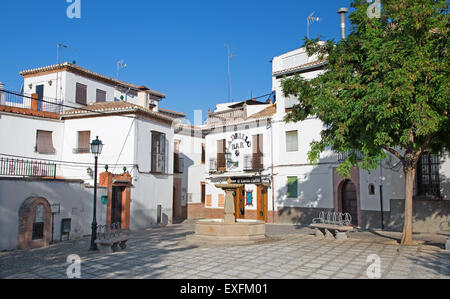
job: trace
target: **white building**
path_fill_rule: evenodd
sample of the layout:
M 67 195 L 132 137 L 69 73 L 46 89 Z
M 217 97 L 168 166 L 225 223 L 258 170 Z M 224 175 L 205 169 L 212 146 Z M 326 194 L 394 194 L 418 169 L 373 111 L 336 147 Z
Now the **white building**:
M 275 98 L 229 103 L 219 103 L 203 125 L 189 126 L 180 121 L 186 114 L 159 107 L 166 94 L 148 88 L 120 81 L 68 63 L 23 71 L 25 94 L 0 92 L 0 149 L 0 249 L 45 247 L 51 239 L 57 240 L 69 234 L 71 238 L 90 234 L 93 205 L 94 159 L 90 152 L 89 143 L 98 136 L 105 146 L 99 158 L 99 191 L 97 205 L 97 219 L 99 224 L 121 223 L 124 229 L 138 230 L 158 223 L 165 224 L 185 219 L 222 218 L 224 209 L 224 192 L 213 185 L 229 179 L 244 184 L 244 188 L 235 193 L 236 218 L 258 219 L 270 223 L 284 223 L 307 225 L 323 211 L 349 212 L 355 225 L 364 229 L 379 228 L 401 230 L 404 200 L 404 180 L 400 162 L 394 157 L 381 162 L 379 168 L 370 172 L 354 167 L 349 180 L 335 173 L 341 157 L 330 151 L 324 152 L 318 164 L 313 166 L 306 160 L 311 141 L 318 140 L 323 126 L 320 120 L 312 117 L 298 123 L 285 123 L 284 117 L 297 99 L 284 97 L 280 81 L 286 76 L 298 74 L 309 80 L 321 73 L 326 62 L 307 56 L 304 47 L 278 56 L 273 59 L 273 89 Z M 418 232 L 434 232 L 450 213 L 450 163 L 447 158 L 424 154 L 418 167 L 414 205 L 414 230 Z
M 0 106 L 0 137 L 7 141 L 0 144 L 3 183 L 9 186 L 20 185 L 24 192 L 12 192 L 15 188 L 1 188 L 0 193 L 0 203 L 2 216 L 1 235 L 6 237 L 1 240 L 0 249 L 9 249 L 17 247 L 30 248 L 48 244 L 50 233 L 50 225 L 46 225 L 50 207 L 59 203 L 62 211 L 55 216 L 51 225 L 57 229 L 55 240 L 59 238 L 58 230 L 63 219 L 72 219 L 71 237 L 75 237 L 90 234 L 90 224 L 92 217 L 92 188 L 94 181 L 94 158 L 90 152 L 90 142 L 98 136 L 104 145 L 99 161 L 98 224 L 121 223 L 124 229 L 138 230 L 158 223 L 165 224 L 171 222 L 174 214 L 173 205 L 181 208 L 181 204 L 173 202 L 174 154 L 174 133 L 173 122 L 185 114 L 165 109 L 159 109 L 159 103 L 166 95 L 141 86 L 134 85 L 101 75 L 75 65 L 65 63 L 57 65 L 23 71 L 25 86 L 24 96 L 8 92 L 1 93 L 4 100 Z M 31 237 L 30 226 L 27 232 L 22 232 L 19 223 L 35 223 L 29 219 L 36 217 L 35 202 L 40 202 L 44 216 L 40 217 L 43 224 L 41 242 L 23 241 L 24 236 Z M 69 190 L 74 183 L 83 186 L 64 197 L 62 190 Z M 21 160 L 26 160 L 25 165 L 31 167 L 31 171 L 19 169 L 22 164 Z M 35 177 L 22 180 L 18 177 Z M 21 210 L 28 210 L 24 217 Z

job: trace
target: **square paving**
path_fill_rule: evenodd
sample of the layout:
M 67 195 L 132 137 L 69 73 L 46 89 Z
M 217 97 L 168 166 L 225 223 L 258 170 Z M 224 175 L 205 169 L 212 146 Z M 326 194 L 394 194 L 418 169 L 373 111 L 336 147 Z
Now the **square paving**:
M 352 233 L 351 239 L 344 241 L 317 239 L 311 229 L 284 225 L 267 225 L 267 235 L 271 236 L 273 240 L 260 244 L 222 247 L 218 246 L 200 247 L 185 243 L 186 236 L 193 233 L 194 224 L 184 223 L 161 228 L 153 228 L 133 233 L 125 250 L 110 254 L 89 251 L 90 237 L 54 244 L 49 247 L 27 251 L 17 250 L 0 253 L 0 278 L 67 279 L 67 270 L 70 265 L 67 261 L 68 256 L 74 254 L 81 258 L 81 279 L 108 279 L 124 278 L 155 279 L 159 278 L 170 279 L 259 279 L 332 278 L 368 278 L 367 271 L 373 261 L 367 258 L 374 253 L 379 257 L 380 278 L 436 278 L 450 279 L 450 253 L 436 246 L 423 245 L 402 247 L 385 238 L 371 237 L 370 233 Z

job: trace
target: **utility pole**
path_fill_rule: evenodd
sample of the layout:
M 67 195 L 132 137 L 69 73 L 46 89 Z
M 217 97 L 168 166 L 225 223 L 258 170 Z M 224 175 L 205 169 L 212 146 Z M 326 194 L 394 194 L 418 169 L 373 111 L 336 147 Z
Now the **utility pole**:
M 230 66 L 230 62 L 231 58 L 235 57 L 236 55 L 233 54 L 230 49 L 230 45 L 226 44 L 224 45 L 227 47 L 228 53 L 228 101 L 231 102 L 231 77 Z

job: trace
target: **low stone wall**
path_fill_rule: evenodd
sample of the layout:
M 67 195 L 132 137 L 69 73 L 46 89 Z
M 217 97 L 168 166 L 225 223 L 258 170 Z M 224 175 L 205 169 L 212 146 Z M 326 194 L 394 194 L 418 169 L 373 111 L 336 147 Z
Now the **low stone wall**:
M 447 217 L 450 217 L 450 200 L 417 200 L 416 198 L 413 202 L 413 232 L 434 233 L 439 230 L 440 223 L 446 220 Z M 391 209 L 390 218 L 387 224 L 388 229 L 395 231 L 402 231 L 404 219 L 404 199 L 391 199 L 390 204 Z
M 439 230 L 440 223 L 446 220 L 447 217 L 450 217 L 450 200 L 444 200 L 437 201 L 433 200 L 417 200 L 415 199 L 413 203 L 413 231 L 419 233 L 434 233 Z M 304 226 L 311 224 L 313 219 L 318 217 L 320 211 L 329 212 L 334 212 L 334 209 L 326 208 L 285 207 L 278 208 L 278 224 L 294 224 Z M 390 199 L 390 206 L 391 210 L 383 212 L 384 229 L 392 231 L 402 231 L 404 220 L 404 199 Z M 377 211 L 361 210 L 361 229 L 381 229 L 381 212 Z

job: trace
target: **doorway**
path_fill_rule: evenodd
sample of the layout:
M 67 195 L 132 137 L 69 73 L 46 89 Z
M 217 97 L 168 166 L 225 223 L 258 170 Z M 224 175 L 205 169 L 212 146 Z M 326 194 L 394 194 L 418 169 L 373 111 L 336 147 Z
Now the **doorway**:
M 357 196 L 357 192 L 355 184 L 350 180 L 346 180 L 343 184 L 341 193 L 342 203 L 342 213 L 349 213 L 352 218 L 352 220 L 351 224 L 355 226 L 357 226 L 358 222 L 358 213 Z
M 111 213 L 111 218 L 110 222 L 111 224 L 118 223 L 122 223 L 122 211 L 123 193 L 126 187 L 122 186 L 113 186 L 112 191 Z
M 268 187 L 266 186 L 258 185 L 257 188 L 257 215 L 256 219 L 262 221 L 267 222 L 267 218 L 268 214 L 267 210 L 268 194 L 267 195 Z
M 245 188 L 238 188 L 237 190 L 236 188 L 235 205 L 235 218 L 238 219 L 244 219 L 245 217 Z

